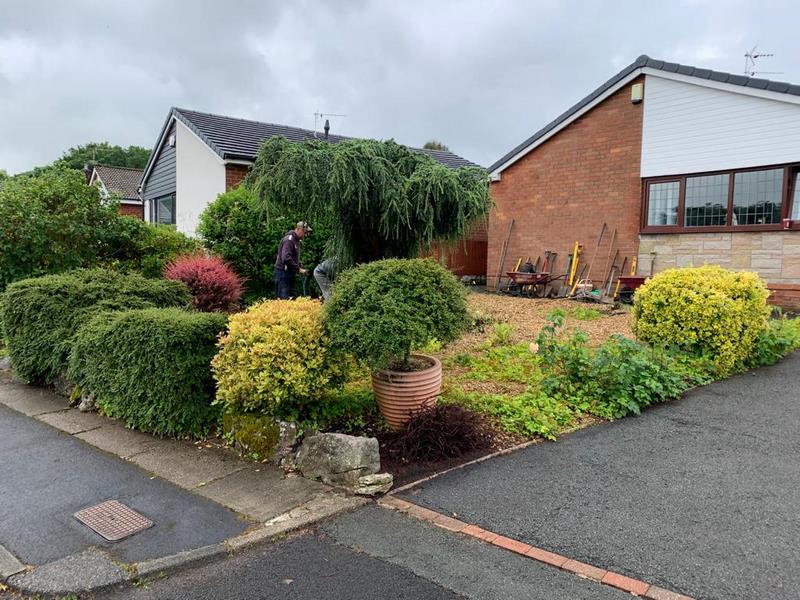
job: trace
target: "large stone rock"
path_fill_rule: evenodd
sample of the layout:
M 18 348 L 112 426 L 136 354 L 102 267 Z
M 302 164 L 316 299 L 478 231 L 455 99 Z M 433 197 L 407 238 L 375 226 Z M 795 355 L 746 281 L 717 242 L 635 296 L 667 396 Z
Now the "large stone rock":
M 357 488 L 361 477 L 378 473 L 380 469 L 379 443 L 376 438 L 358 437 L 335 433 L 322 433 L 305 438 L 296 456 L 296 467 L 305 476 L 312 479 L 317 479 L 329 484 L 353 489 Z
M 96 406 L 96 397 L 94 393 L 87 393 L 85 392 L 81 394 L 80 401 L 77 407 L 80 412 L 91 412 L 95 410 Z
M 8 371 L 12 369 L 12 366 L 10 357 L 6 356 L 1 358 L 0 359 L 0 370 L 4 371 Z

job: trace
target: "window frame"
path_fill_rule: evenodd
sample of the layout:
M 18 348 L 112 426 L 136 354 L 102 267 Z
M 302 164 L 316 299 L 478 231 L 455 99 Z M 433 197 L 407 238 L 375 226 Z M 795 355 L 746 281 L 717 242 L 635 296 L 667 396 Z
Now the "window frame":
M 170 193 L 153 199 L 154 215 L 153 223 L 160 225 L 176 225 L 176 193 Z M 164 223 L 159 220 L 159 206 L 160 202 L 166 199 L 171 199 L 172 210 L 171 213 L 171 221 L 168 223 Z
M 775 231 L 784 230 L 783 221 L 790 217 L 792 209 L 793 182 L 792 178 L 793 174 L 800 172 L 800 162 L 763 166 L 692 173 L 677 175 L 643 178 L 641 205 L 640 233 L 710 233 L 760 231 Z M 779 222 L 771 224 L 732 225 L 735 173 L 783 169 L 783 181 L 781 203 L 781 217 Z M 728 186 L 727 219 L 726 225 L 704 226 L 685 226 L 685 202 L 687 178 L 713 175 L 729 175 Z M 654 183 L 674 182 L 679 181 L 679 196 L 677 225 L 648 225 L 649 195 L 650 185 Z M 794 220 L 788 229 L 793 230 L 800 230 L 800 220 Z

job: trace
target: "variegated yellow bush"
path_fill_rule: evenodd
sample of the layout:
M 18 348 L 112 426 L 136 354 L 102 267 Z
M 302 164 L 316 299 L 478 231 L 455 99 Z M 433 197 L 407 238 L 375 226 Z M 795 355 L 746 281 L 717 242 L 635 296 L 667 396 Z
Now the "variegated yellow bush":
M 296 300 L 269 300 L 253 305 L 247 311 L 230 316 L 228 333 L 220 340 L 218 353 L 211 363 L 217 383 L 216 402 L 224 405 L 226 411 L 240 413 L 259 413 L 291 420 L 303 419 L 318 412 L 315 403 L 320 402 L 323 394 L 341 383 L 345 373 L 345 364 L 330 353 L 322 327 L 322 307 L 320 303 L 310 299 L 301 298 Z
M 766 301 L 769 293 L 764 282 L 755 273 L 729 271 L 713 264 L 700 267 L 666 270 L 651 278 L 636 291 L 634 298 L 634 330 L 638 339 L 659 345 L 674 345 L 691 352 L 702 353 L 713 359 L 721 376 L 743 366 L 752 353 L 758 336 L 766 330 L 770 310 Z

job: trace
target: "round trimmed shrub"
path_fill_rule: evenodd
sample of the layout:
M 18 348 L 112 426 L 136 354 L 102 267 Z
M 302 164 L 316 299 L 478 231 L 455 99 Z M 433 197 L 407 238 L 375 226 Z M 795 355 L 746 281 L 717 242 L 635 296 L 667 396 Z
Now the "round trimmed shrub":
M 294 421 L 300 421 L 316 414 L 324 393 L 343 382 L 346 369 L 343 362 L 330 351 L 322 325 L 322 308 L 319 302 L 305 298 L 294 300 L 269 300 L 253 305 L 246 311 L 230 316 L 228 333 L 220 340 L 218 353 L 211 363 L 217 383 L 216 402 L 223 404 L 226 412 L 239 413 L 258 413 Z
M 342 273 L 336 283 L 331 301 L 326 304 L 326 328 L 335 347 L 349 353 L 374 370 L 400 365 L 400 361 L 406 361 L 412 349 L 420 347 L 434 339 L 442 343 L 451 341 L 467 328 L 470 321 L 466 306 L 466 290 L 450 272 L 431 259 L 387 259 L 373 262 Z
M 651 278 L 637 290 L 634 296 L 634 331 L 640 340 L 661 345 L 674 345 L 691 352 L 707 355 L 713 360 L 720 374 L 724 375 L 742 366 L 752 353 L 759 335 L 766 330 L 770 311 L 767 303 L 768 291 L 765 284 L 755 273 L 729 271 L 713 264 L 700 267 L 667 270 Z
M 195 309 L 204 312 L 232 312 L 238 308 L 244 289 L 244 282 L 223 259 L 215 256 L 199 255 L 188 255 L 178 257 L 168 264 L 163 272 L 166 279 L 184 282 L 192 295 L 192 302 Z

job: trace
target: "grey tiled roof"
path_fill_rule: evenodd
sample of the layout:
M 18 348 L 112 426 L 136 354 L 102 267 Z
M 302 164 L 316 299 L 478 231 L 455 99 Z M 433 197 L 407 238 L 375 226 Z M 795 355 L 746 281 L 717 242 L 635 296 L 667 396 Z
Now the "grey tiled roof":
M 323 139 L 324 135 L 321 131 L 315 136 L 313 131 L 301 128 L 242 119 L 178 108 L 173 108 L 171 112 L 196 134 L 223 159 L 254 160 L 261 145 L 266 139 L 277 136 L 282 136 L 292 141 L 303 141 L 316 138 Z M 479 166 L 451 152 L 412 148 L 413 150 L 427 154 L 446 166 L 453 168 L 465 166 Z M 331 134 L 327 141 L 336 142 L 352 138 Z
M 757 89 L 800 96 L 800 85 L 749 77 L 658 60 L 642 54 L 633 62 L 556 118 L 506 154 L 489 167 L 490 172 L 495 170 L 518 153 L 548 133 L 625 78 L 638 69 L 647 68 L 719 82 Z
M 122 198 L 130 200 L 140 200 L 138 192 L 138 185 L 144 171 L 143 169 L 100 165 L 95 165 L 94 169 L 108 192 L 112 194 L 119 194 Z

